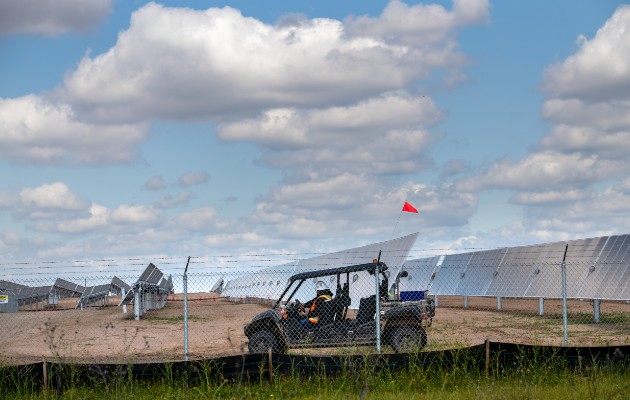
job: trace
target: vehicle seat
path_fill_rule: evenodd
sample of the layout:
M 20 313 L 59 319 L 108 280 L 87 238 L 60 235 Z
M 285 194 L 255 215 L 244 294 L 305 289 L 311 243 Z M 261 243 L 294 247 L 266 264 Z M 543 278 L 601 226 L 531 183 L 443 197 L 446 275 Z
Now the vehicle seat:
M 333 299 L 334 319 L 336 321 L 342 321 L 345 317 L 347 310 L 351 303 L 351 299 L 349 295 L 349 286 L 348 282 L 345 282 L 342 289 L 341 285 L 337 285 L 337 298 Z
M 375 306 L 376 296 L 374 295 L 368 297 L 362 298 L 360 300 L 359 308 L 357 313 L 356 322 L 358 324 L 362 324 L 374 320 L 376 312 L 376 304 Z

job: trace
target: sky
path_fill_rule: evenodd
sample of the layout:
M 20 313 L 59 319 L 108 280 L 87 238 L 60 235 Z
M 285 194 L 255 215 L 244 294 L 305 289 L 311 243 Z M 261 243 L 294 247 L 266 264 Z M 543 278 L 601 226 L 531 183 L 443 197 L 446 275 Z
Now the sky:
M 410 1 L 244 1 L 0 0 L 0 269 L 76 260 L 149 260 L 196 256 L 292 255 L 304 258 L 420 232 L 411 257 L 629 233 L 630 217 L 630 6 L 614 0 L 505 1 L 467 0 L 422 2 Z M 420 213 L 400 212 L 406 200 Z

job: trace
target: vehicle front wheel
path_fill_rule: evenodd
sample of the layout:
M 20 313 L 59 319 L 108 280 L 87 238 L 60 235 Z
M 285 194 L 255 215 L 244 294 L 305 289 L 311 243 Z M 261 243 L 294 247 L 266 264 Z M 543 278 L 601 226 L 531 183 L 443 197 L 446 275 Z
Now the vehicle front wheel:
M 270 348 L 272 352 L 284 352 L 284 346 L 281 345 L 274 334 L 267 330 L 263 329 L 255 332 L 249 337 L 248 348 L 250 353 L 257 354 L 263 353 L 267 353 Z
M 427 342 L 427 336 L 425 331 L 421 326 L 404 325 L 402 326 L 396 327 L 391 331 L 390 342 L 393 349 L 396 353 L 406 353 L 418 351 L 425 347 Z

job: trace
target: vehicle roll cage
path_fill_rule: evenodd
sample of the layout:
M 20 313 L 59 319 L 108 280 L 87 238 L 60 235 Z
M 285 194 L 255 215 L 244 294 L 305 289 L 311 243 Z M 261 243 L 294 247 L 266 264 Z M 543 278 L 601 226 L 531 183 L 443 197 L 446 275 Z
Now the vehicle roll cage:
M 295 281 L 299 281 L 297 285 L 293 290 L 287 299 L 286 303 L 290 302 L 293 297 L 306 280 L 319 277 L 336 275 L 337 279 L 337 287 L 340 287 L 342 274 L 346 274 L 346 283 L 349 283 L 350 277 L 350 273 L 355 272 L 367 271 L 372 275 L 378 270 L 385 279 L 386 277 L 385 272 L 388 268 L 386 264 L 382 262 L 374 262 L 370 263 L 360 264 L 350 266 L 333 268 L 329 269 L 305 272 L 292 275 L 288 280 L 286 287 L 271 309 L 274 309 L 280 305 L 283 298 L 292 286 Z

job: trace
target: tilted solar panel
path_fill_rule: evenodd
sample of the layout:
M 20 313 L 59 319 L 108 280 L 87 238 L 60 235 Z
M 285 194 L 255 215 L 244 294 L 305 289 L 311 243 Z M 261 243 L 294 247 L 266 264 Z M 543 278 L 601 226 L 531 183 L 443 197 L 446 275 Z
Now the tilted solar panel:
M 144 272 L 142 273 L 138 279 L 138 282 L 145 282 L 154 285 L 158 285 L 163 276 L 163 274 L 154 264 L 150 263 L 146 268 Z
M 499 263 L 503 258 L 506 249 L 498 249 L 473 253 L 464 271 L 462 272 L 460 281 L 458 286 L 455 290 L 455 294 L 470 296 L 481 296 L 486 295 L 488 289 L 494 276 Z

